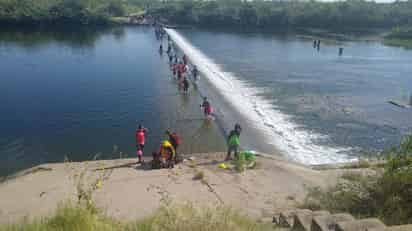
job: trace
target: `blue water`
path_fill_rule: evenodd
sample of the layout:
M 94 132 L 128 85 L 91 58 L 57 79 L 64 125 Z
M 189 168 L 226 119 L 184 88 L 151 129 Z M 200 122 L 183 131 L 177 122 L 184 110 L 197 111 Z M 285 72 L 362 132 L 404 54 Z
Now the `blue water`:
M 293 160 L 307 164 L 347 161 L 368 150 L 380 150 L 398 144 L 403 136 L 412 131 L 412 110 L 399 108 L 387 103 L 391 99 L 406 101 L 412 91 L 412 51 L 384 46 L 377 42 L 347 42 L 339 45 L 322 41 L 320 52 L 312 48 L 312 41 L 302 39 L 293 34 L 222 32 L 203 30 L 178 30 L 175 39 L 183 38 L 180 49 L 186 52 L 193 63 L 198 64 L 202 72 L 197 88 L 192 84 L 188 95 L 181 94 L 170 72 L 166 55 L 162 56 L 158 53 L 159 44 L 152 28 L 125 27 L 104 29 L 4 29 L 0 30 L 0 176 L 42 163 L 69 160 L 109 159 L 123 157 L 135 157 L 134 130 L 139 122 L 149 128 L 145 154 L 157 149 L 168 127 L 183 135 L 182 152 L 225 151 L 224 134 L 237 122 L 242 125 L 242 148 L 282 155 Z M 216 119 L 213 123 L 204 119 L 199 106 L 202 96 L 208 96 L 215 109 Z M 340 45 L 345 48 L 343 57 L 337 56 Z
M 227 98 L 228 104 L 237 108 L 237 114 L 244 114 L 239 120 L 252 131 L 249 135 L 251 142 L 246 142 L 247 148 L 270 152 L 275 147 L 263 147 L 259 139 L 253 139 L 257 133 L 264 133 L 266 143 L 272 143 L 286 156 L 303 163 L 320 163 L 350 160 L 367 151 L 379 151 L 398 144 L 404 136 L 412 132 L 412 110 L 399 108 L 387 103 L 388 99 L 407 102 L 412 91 L 412 51 L 398 48 L 384 46 L 379 42 L 346 42 L 339 44 L 322 40 L 320 50 L 313 49 L 313 40 L 306 40 L 295 34 L 254 33 L 195 30 L 180 30 L 178 33 L 207 58 L 206 63 L 213 63 L 219 74 L 213 73 L 211 77 L 218 75 L 235 85 L 235 90 Z M 338 56 L 338 47 L 344 47 L 343 57 Z
M 135 143 L 134 132 L 137 124 L 141 123 L 149 129 L 147 136 L 146 155 L 158 149 L 161 141 L 166 138 L 165 131 L 168 127 L 182 135 L 183 143 L 180 152 L 224 151 L 225 143 L 219 128 L 213 123 L 205 123 L 200 108 L 201 98 L 197 90 L 191 87 L 189 95 L 183 95 L 179 92 L 176 81 L 172 79 L 166 57 L 160 56 L 158 52 L 159 42 L 156 40 L 152 28 L 110 28 L 112 29 L 56 30 L 9 30 L 0 32 L 0 176 L 38 164 L 48 162 L 60 162 L 66 159 L 73 160 L 107 159 L 123 157 L 135 157 Z

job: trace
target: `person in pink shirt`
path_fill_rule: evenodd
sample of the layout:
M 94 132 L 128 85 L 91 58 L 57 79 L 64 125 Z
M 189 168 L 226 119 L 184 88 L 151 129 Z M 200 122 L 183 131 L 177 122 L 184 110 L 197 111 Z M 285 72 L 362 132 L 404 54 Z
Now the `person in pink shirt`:
M 138 128 L 136 131 L 135 138 L 136 136 L 136 140 L 137 146 L 136 144 L 137 150 L 137 154 L 139 161 L 140 164 L 142 161 L 143 152 L 145 143 L 145 137 L 147 131 L 149 131 L 145 128 L 140 124 L 139 124 Z

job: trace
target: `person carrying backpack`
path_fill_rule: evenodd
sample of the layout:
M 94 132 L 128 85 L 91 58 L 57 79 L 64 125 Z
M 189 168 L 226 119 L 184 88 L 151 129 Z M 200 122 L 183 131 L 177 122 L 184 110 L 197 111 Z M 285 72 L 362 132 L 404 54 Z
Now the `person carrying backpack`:
M 169 141 L 173 147 L 175 152 L 175 161 L 176 163 L 179 162 L 178 153 L 177 151 L 179 146 L 181 143 L 181 139 L 179 135 L 175 132 L 172 132 L 168 129 L 166 132 L 169 138 Z
M 237 156 L 239 152 L 240 138 L 241 128 L 239 124 L 235 124 L 235 126 L 234 130 L 231 131 L 227 139 L 228 146 L 228 150 L 226 160 L 230 160 L 231 158 L 231 153 L 234 152 L 235 154 L 235 156 Z

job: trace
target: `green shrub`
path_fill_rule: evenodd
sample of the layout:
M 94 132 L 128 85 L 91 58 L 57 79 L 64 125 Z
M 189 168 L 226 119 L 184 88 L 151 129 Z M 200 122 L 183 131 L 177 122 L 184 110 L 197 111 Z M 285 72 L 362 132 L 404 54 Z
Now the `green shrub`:
M 45 218 L 41 220 L 32 222 L 30 223 L 26 221 L 19 224 L 0 226 L 0 231 L 55 231 L 71 231 L 75 230 L 82 231 L 91 231 L 95 230 L 104 231 L 118 230 L 118 223 L 95 212 L 98 210 L 93 210 L 77 206 L 67 203 L 68 204 L 61 205 L 56 211 L 55 215 L 49 218 Z
M 384 167 L 383 174 L 370 176 L 354 175 L 344 175 L 337 185 L 323 190 L 319 188 L 310 188 L 303 207 L 314 209 L 325 209 L 334 212 L 348 212 L 358 217 L 378 217 L 389 225 L 412 223 L 412 136 L 408 136 L 398 147 L 387 151 L 388 160 Z

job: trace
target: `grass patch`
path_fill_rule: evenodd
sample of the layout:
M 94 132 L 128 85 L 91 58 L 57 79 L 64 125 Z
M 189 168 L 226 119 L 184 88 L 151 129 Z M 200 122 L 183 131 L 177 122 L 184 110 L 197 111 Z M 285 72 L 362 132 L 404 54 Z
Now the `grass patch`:
M 194 176 L 193 179 L 194 180 L 203 180 L 205 179 L 205 175 L 203 171 L 197 171 Z
M 190 168 L 196 168 L 197 166 L 197 165 L 196 161 L 192 160 L 189 160 L 188 164 L 186 165 Z
M 0 231 L 42 231 L 57 230 L 61 231 L 84 230 L 98 230 L 105 231 L 114 230 L 118 227 L 118 223 L 111 219 L 103 216 L 98 215 L 97 209 L 86 208 L 68 203 L 61 206 L 57 209 L 55 215 L 49 218 L 45 218 L 32 222 L 24 221 L 19 224 L 6 225 L 0 226 Z
M 360 181 L 362 177 L 362 175 L 358 173 L 346 172 L 348 173 L 344 173 L 341 177 L 343 179 L 349 181 Z
M 343 166 L 342 169 L 361 169 L 370 168 L 371 166 L 370 162 L 369 161 L 364 159 L 361 159 L 357 162 L 351 163 Z
M 147 219 L 126 223 L 109 218 L 97 210 L 93 210 L 77 205 L 66 204 L 58 208 L 54 216 L 31 222 L 26 221 L 19 224 L 7 225 L 0 225 L 0 231 L 47 231 L 51 230 L 62 231 L 112 231 L 116 230 L 133 231 L 207 231 L 211 230 L 216 231 L 225 231 L 229 230 L 246 231 L 257 231 L 274 230 L 271 224 L 267 224 L 259 223 L 249 217 L 241 215 L 230 208 L 226 207 L 209 207 L 195 208 L 192 204 L 178 205 L 173 205 L 169 204 L 161 207 L 157 212 Z

